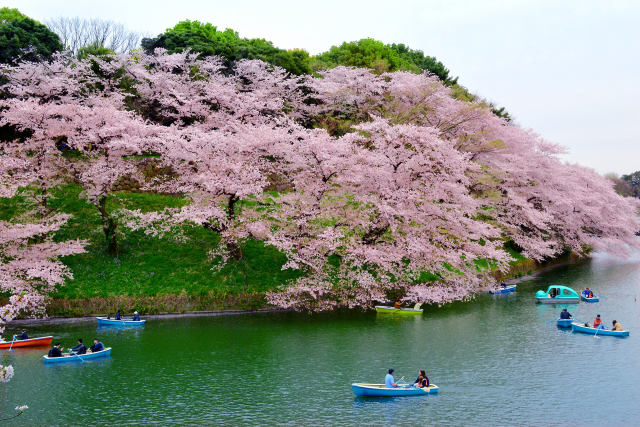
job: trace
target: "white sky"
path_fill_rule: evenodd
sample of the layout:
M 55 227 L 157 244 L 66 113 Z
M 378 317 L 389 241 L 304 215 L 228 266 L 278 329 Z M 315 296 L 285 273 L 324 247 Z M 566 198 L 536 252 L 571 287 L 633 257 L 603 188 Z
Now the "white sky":
M 640 119 L 640 2 L 617 0 L 537 0 L 533 1 L 499 0 L 421 0 L 370 1 L 326 0 L 316 2 L 295 0 L 185 0 L 177 1 L 121 0 L 99 1 L 4 0 L 0 6 L 15 7 L 27 15 L 40 21 L 60 16 L 98 17 L 124 23 L 130 29 L 154 36 L 184 19 L 210 22 L 220 28 L 232 28 L 245 37 L 262 37 L 282 48 L 304 48 L 314 55 L 342 42 L 371 37 L 388 43 L 401 42 L 441 60 L 468 89 L 506 108 L 522 127 L 532 128 L 549 140 L 566 146 L 570 152 L 566 160 L 591 167 L 602 173 L 613 171 L 622 174 L 640 170 L 640 133 L 637 126 Z

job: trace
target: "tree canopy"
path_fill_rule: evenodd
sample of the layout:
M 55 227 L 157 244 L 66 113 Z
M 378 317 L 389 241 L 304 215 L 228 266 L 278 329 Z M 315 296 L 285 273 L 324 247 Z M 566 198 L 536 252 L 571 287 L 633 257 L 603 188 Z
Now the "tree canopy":
M 294 74 L 308 74 L 311 70 L 308 64 L 309 54 L 303 50 L 286 50 L 275 47 L 272 42 L 262 39 L 253 39 L 241 38 L 232 28 L 221 31 L 215 26 L 209 23 L 202 23 L 198 21 L 185 20 L 154 38 L 144 38 L 141 44 L 147 53 L 152 53 L 157 48 L 164 48 L 170 53 L 181 52 L 188 49 L 199 53 L 203 56 L 219 56 L 225 58 L 230 62 L 242 59 L 259 59 L 277 66 L 281 67 Z
M 42 58 L 50 58 L 53 53 L 63 48 L 58 36 L 44 25 L 28 17 L 21 13 L 16 9 L 10 9 L 5 7 L 0 9 L 0 63 L 7 63 L 12 64 L 22 60 L 36 61 Z
M 403 44 L 387 44 L 371 38 L 366 38 L 357 41 L 345 42 L 338 46 L 332 46 L 329 51 L 320 54 L 312 58 L 312 68 L 316 70 L 332 68 L 339 65 L 371 68 L 380 73 L 385 72 L 402 71 L 419 72 L 426 71 L 437 76 L 441 81 L 450 86 L 456 84 L 457 78 L 451 78 L 448 70 L 442 62 L 438 61 L 435 57 L 427 56 L 420 50 L 414 50 Z

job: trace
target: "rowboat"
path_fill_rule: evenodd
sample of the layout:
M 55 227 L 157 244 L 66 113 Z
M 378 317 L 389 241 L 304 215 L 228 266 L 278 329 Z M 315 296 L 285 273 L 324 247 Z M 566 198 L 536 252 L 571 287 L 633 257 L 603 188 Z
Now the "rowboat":
M 487 293 L 492 294 L 504 294 L 514 292 L 516 291 L 516 286 L 518 285 L 510 285 L 505 287 L 504 287 L 493 290 L 491 290 Z
M 52 341 L 53 336 L 46 336 L 44 337 L 32 338 L 23 340 L 7 341 L 0 342 L 0 349 L 7 349 L 21 347 L 49 346 Z
M 385 314 L 408 315 L 417 315 L 422 314 L 423 310 L 422 309 L 408 308 L 396 308 L 388 306 L 375 306 L 376 312 L 378 313 Z
M 599 297 L 597 297 L 594 293 L 594 296 L 590 298 L 586 297 L 585 295 L 581 294 L 581 300 L 592 303 L 599 302 Z
M 144 326 L 146 320 L 133 321 L 131 318 L 127 319 L 124 318 L 120 320 L 110 319 L 104 317 L 96 317 L 97 322 L 98 326 L 106 326 L 121 327 Z
M 536 292 L 536 302 L 546 304 L 570 304 L 579 303 L 580 298 L 577 292 L 572 289 L 565 286 L 553 285 L 548 287 L 547 292 L 540 290 Z
M 43 359 L 45 364 L 53 364 L 71 362 L 78 362 L 106 357 L 110 357 L 111 347 L 108 347 L 103 350 L 96 352 L 88 352 L 84 354 L 80 355 L 68 353 L 64 353 L 62 357 L 50 357 L 44 354 Z
M 577 332 L 599 336 L 603 335 L 610 336 L 625 337 L 629 336 L 629 331 L 615 331 L 604 329 L 600 329 L 591 327 L 587 327 L 582 324 L 575 322 L 574 321 L 571 325 L 573 332 Z
M 557 321 L 557 325 L 558 327 L 569 328 L 571 327 L 573 320 L 571 319 L 558 319 Z
M 413 396 L 420 396 L 438 393 L 438 387 L 434 384 L 430 384 L 428 388 L 421 389 L 421 388 L 410 386 L 402 386 L 394 388 L 388 388 L 383 384 L 375 384 L 353 383 L 352 386 L 353 391 L 356 396 L 377 397 L 390 397 Z

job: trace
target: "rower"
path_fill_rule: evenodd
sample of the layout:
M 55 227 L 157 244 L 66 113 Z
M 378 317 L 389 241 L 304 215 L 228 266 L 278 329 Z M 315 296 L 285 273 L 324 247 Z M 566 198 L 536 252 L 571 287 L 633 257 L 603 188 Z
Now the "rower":
M 134 310 L 133 321 L 140 321 L 140 316 L 136 310 L 135 312 Z
M 115 320 L 121 320 L 121 315 L 120 310 L 117 310 L 117 312 L 115 316 Z
M 79 355 L 87 353 L 86 352 L 86 348 L 81 337 L 78 340 L 78 344 L 69 350 Z
M 28 335 L 26 331 L 26 330 L 23 329 L 21 334 L 18 338 L 18 339 L 23 340 L 24 340 L 28 339 Z
M 594 323 L 593 327 L 596 328 L 600 329 L 604 329 L 604 327 L 602 324 L 600 314 L 597 314 L 596 318 L 594 319 Z
M 572 316 L 565 307 L 560 314 L 560 319 L 571 319 L 572 317 Z
M 401 307 L 402 305 L 400 301 L 396 301 L 394 304 L 394 308 L 397 309 L 401 309 Z
M 593 298 L 593 292 L 587 287 L 582 293 L 585 298 Z
M 94 344 L 90 346 L 90 350 L 93 352 L 96 352 L 101 351 L 105 349 L 104 345 L 98 339 L 94 339 Z
M 388 388 L 393 388 L 398 387 L 398 385 L 395 381 L 393 375 L 394 369 L 390 369 L 389 368 L 388 373 L 385 377 L 385 387 Z
M 64 348 L 60 347 L 60 343 L 56 343 L 49 351 L 48 353 L 48 357 L 54 358 L 57 357 L 63 357 L 62 350 Z

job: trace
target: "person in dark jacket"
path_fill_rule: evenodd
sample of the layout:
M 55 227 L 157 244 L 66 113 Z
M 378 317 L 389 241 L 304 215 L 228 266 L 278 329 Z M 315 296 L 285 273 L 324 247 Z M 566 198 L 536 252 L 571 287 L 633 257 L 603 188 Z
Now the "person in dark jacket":
M 91 352 L 96 352 L 101 351 L 105 349 L 104 345 L 98 339 L 94 339 L 94 344 L 90 346 L 90 347 Z
M 121 315 L 120 310 L 118 310 L 115 316 L 115 320 L 121 320 Z
M 133 318 L 134 321 L 141 321 L 140 316 L 137 311 L 134 311 Z
M 71 348 L 71 351 L 79 355 L 87 353 L 86 352 L 86 348 L 81 337 L 78 340 L 78 344 L 75 346 Z
M 572 316 L 568 311 L 565 307 L 560 314 L 560 319 L 571 319 L 572 317 Z
M 48 353 L 48 357 L 63 357 L 62 350 L 64 348 L 60 347 L 60 343 L 56 343 L 49 351 Z
M 28 339 L 28 335 L 26 331 L 26 330 L 23 329 L 21 334 L 18 338 L 18 339 L 23 340 L 24 340 Z

